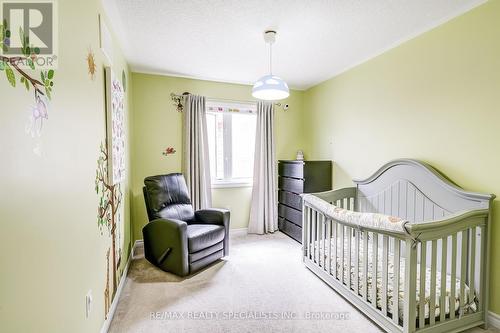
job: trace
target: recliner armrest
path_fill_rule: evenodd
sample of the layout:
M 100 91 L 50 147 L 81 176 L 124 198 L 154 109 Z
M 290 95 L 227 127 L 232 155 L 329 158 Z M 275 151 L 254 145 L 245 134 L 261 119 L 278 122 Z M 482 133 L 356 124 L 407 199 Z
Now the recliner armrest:
M 224 254 L 226 257 L 229 253 L 229 238 L 230 216 L 230 211 L 226 209 L 211 208 L 199 210 L 195 212 L 195 219 L 197 223 L 212 224 L 220 225 L 224 226 L 225 230 L 224 247 Z
M 225 221 L 229 222 L 230 216 L 230 211 L 226 209 L 211 208 L 199 210 L 195 212 L 195 221 L 208 224 L 212 224 L 225 225 Z
M 162 270 L 174 273 L 181 276 L 185 276 L 189 273 L 188 252 L 187 227 L 187 223 L 183 221 L 172 219 L 156 219 L 145 225 L 142 230 L 144 242 L 144 252 L 147 260 L 161 268 Z

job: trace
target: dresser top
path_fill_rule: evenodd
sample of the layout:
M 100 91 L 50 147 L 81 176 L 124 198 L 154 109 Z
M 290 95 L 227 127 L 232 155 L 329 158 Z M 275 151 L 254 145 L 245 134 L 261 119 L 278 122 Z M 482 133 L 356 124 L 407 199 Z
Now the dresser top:
M 298 164 L 311 163 L 332 163 L 332 161 L 328 160 L 280 160 L 277 162 L 282 163 L 294 163 Z

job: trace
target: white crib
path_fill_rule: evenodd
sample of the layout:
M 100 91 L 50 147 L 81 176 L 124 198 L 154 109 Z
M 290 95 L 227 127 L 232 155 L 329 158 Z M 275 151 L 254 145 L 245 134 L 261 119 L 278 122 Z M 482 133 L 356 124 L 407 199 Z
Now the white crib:
M 429 165 L 415 160 L 403 159 L 389 162 L 366 180 L 354 181 L 357 186 L 319 193 L 303 195 L 303 261 L 307 267 L 384 329 L 390 332 L 458 332 L 474 326 L 487 325 L 489 228 L 491 217 L 491 205 L 494 195 L 465 192 Z M 405 221 L 403 231 L 364 225 L 331 215 L 333 206 L 364 213 L 376 213 L 399 217 Z

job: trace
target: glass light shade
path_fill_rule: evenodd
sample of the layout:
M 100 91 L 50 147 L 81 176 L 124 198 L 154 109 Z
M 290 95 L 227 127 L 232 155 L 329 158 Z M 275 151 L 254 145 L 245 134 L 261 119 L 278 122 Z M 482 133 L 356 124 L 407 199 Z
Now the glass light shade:
M 283 99 L 289 97 L 289 88 L 286 82 L 280 78 L 276 76 L 272 75 L 267 75 L 260 78 L 254 85 L 252 91 L 252 96 L 258 99 L 263 100 L 267 100 L 274 101 Z

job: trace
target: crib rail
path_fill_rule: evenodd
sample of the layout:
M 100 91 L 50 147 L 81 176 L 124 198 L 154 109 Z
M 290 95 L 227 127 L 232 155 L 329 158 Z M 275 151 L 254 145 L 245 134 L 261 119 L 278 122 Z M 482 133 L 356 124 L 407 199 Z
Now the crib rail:
M 338 220 L 330 218 L 304 197 L 303 204 L 303 260 L 307 266 L 346 298 L 361 309 L 387 331 L 396 332 L 436 332 L 474 326 L 484 320 L 486 303 L 485 281 L 487 209 L 464 212 L 430 223 L 408 224 L 408 233 L 404 234 L 367 228 L 360 228 Z M 314 194 L 329 203 L 345 209 L 354 210 L 356 203 L 356 187 Z

